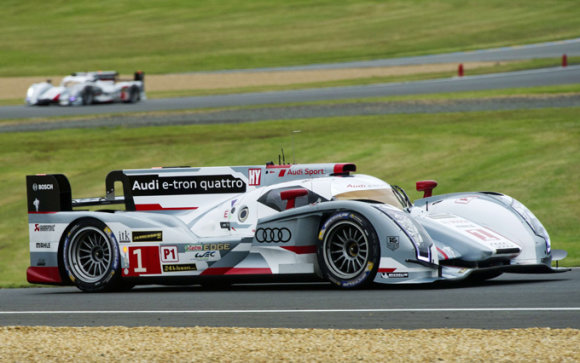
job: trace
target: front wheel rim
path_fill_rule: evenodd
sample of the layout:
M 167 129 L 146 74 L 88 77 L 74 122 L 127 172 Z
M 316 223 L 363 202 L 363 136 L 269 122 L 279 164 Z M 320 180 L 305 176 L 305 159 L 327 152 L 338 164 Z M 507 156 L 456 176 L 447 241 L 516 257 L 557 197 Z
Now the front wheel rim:
M 96 282 L 102 279 L 108 272 L 112 264 L 113 253 L 112 246 L 108 237 L 104 232 L 97 228 L 93 227 L 85 227 L 75 234 L 70 243 L 70 247 L 68 251 L 68 256 L 70 263 L 70 268 L 73 275 L 83 282 L 90 283 Z
M 355 277 L 366 270 L 369 259 L 370 251 L 370 246 L 368 237 L 360 226 L 350 221 L 344 221 L 335 225 L 329 230 L 325 239 L 324 248 L 324 259 L 326 264 L 333 274 L 340 278 L 347 280 Z

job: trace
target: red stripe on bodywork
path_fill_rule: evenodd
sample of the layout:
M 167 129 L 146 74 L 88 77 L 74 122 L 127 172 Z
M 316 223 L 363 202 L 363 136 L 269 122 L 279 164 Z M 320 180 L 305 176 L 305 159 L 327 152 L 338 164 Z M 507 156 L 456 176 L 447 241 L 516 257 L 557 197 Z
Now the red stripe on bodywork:
M 284 249 L 288 250 L 297 254 L 305 254 L 316 253 L 317 251 L 317 246 L 315 245 L 312 245 L 308 246 L 280 246 Z
M 378 273 L 390 273 L 395 271 L 397 269 L 395 268 L 379 268 L 378 271 Z
M 239 268 L 224 267 L 220 268 L 209 268 L 203 271 L 201 275 L 211 276 L 212 275 L 247 275 L 268 274 L 272 274 L 271 269 L 267 268 Z
M 442 250 L 438 247 L 436 247 L 436 248 L 440 254 L 445 258 L 443 259 L 449 259 L 448 255 Z
M 194 210 L 198 208 L 196 207 L 181 207 L 167 208 L 163 207 L 159 204 L 139 204 L 135 206 L 137 211 L 145 211 L 166 210 Z
M 27 268 L 27 281 L 30 283 L 41 283 L 39 284 L 48 283 L 62 283 L 62 280 L 59 271 L 58 267 L 31 267 L 33 266 Z
M 29 211 L 28 214 L 53 214 L 58 212 L 55 211 L 45 211 L 37 212 Z

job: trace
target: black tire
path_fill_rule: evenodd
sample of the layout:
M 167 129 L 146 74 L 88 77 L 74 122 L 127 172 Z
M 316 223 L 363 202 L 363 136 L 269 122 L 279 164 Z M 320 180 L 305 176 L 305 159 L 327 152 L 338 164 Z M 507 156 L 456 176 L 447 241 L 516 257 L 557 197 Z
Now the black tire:
M 324 223 L 319 234 L 319 238 L 322 242 L 318 244 L 318 262 L 324 278 L 336 285 L 343 288 L 359 288 L 368 286 L 373 282 L 378 269 L 380 258 L 380 250 L 379 241 L 375 230 L 369 221 L 358 213 L 352 212 L 340 212 L 333 215 Z
M 140 96 L 139 91 L 137 87 L 131 87 L 129 93 L 129 97 L 127 101 L 124 102 L 126 103 L 133 104 L 138 102 L 140 100 Z
M 69 278 L 80 290 L 88 292 L 115 291 L 129 289 L 132 285 L 124 285 L 121 280 L 118 245 L 110 229 L 100 221 L 91 219 L 77 221 L 69 231 L 65 239 L 63 249 L 63 260 L 66 273 Z
M 81 96 L 82 98 L 82 104 L 85 105 L 90 105 L 94 103 L 94 95 L 93 90 L 89 87 L 88 87 L 84 89 Z

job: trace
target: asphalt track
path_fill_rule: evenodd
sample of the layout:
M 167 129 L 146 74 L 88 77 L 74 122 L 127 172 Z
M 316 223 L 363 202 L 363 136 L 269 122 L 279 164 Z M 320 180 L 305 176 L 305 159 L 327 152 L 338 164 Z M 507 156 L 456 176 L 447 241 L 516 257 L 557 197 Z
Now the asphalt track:
M 186 327 L 199 326 L 367 329 L 373 328 L 392 329 L 458 328 L 501 329 L 539 327 L 580 329 L 580 268 L 565 273 L 544 275 L 524 275 L 508 274 L 481 284 L 458 284 L 382 286 L 374 289 L 355 291 L 338 290 L 327 284 L 296 284 L 238 285 L 226 290 L 205 290 L 198 286 L 176 287 L 142 286 L 129 292 L 94 294 L 83 293 L 71 287 L 51 288 L 0 289 L 0 326 L 24 325 L 73 326 L 167 326 Z
M 565 54 L 568 56 L 580 56 L 580 38 L 524 45 L 518 45 L 496 48 L 431 55 L 382 59 L 375 60 L 317 64 L 310 65 L 242 70 L 223 71 L 219 73 L 270 71 L 312 70 L 325 69 L 362 68 L 378 67 L 448 63 L 458 63 L 488 61 L 501 61 L 531 59 L 552 58 L 558 58 Z
M 95 105 L 80 107 L 42 107 L 8 106 L 0 107 L 0 119 L 35 118 L 57 116 L 72 116 L 130 112 L 141 112 L 245 106 L 281 104 L 286 103 L 393 96 L 398 95 L 409 95 L 497 89 L 554 85 L 580 83 L 580 66 L 568 66 L 543 69 L 464 77 L 411 82 L 376 84 L 372 85 L 323 88 L 270 92 L 176 98 L 154 99 L 130 105 L 126 104 Z

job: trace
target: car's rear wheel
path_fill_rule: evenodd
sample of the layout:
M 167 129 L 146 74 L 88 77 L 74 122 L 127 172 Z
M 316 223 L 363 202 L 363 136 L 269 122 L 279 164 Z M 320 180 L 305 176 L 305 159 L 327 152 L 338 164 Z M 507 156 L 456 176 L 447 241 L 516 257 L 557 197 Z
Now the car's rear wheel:
M 125 288 L 120 279 L 119 252 L 117 243 L 110 229 L 103 223 L 97 220 L 88 219 L 77 222 L 70 230 L 65 240 L 63 248 L 63 262 L 68 277 L 79 289 L 89 292 L 119 290 Z
M 131 104 L 135 103 L 139 101 L 139 90 L 135 87 L 133 87 L 130 89 L 128 103 L 132 103 Z
M 378 269 L 380 254 L 379 240 L 374 229 L 368 220 L 356 212 L 339 212 L 330 217 L 324 224 L 318 236 L 322 241 L 318 247 L 318 261 L 323 277 L 338 286 L 345 288 L 365 287 L 372 283 Z
M 82 104 L 85 105 L 90 105 L 94 103 L 94 95 L 93 90 L 89 87 L 88 87 L 84 89 L 81 96 L 82 98 Z

